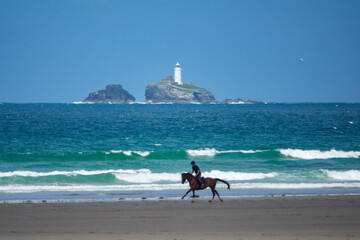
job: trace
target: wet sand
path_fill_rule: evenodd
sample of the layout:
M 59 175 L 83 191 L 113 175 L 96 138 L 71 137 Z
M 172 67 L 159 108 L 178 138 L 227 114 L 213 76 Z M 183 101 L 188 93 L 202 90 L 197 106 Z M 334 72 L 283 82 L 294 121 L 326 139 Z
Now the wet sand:
M 217 200 L 212 202 L 201 200 L 166 201 L 118 202 L 90 203 L 52 203 L 0 204 L 0 239 L 56 239 L 112 239 L 116 240 L 123 239 L 216 239 L 294 239 L 338 239 L 360 239 L 360 196 L 313 196 L 311 197 L 287 197 L 226 200 L 222 203 Z

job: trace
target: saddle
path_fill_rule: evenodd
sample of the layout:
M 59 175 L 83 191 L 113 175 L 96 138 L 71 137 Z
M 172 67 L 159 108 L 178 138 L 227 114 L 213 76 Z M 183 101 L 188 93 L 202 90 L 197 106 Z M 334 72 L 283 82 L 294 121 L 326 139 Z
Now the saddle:
M 206 184 L 207 183 L 205 178 L 203 177 L 199 178 L 201 179 L 201 182 L 202 184 Z

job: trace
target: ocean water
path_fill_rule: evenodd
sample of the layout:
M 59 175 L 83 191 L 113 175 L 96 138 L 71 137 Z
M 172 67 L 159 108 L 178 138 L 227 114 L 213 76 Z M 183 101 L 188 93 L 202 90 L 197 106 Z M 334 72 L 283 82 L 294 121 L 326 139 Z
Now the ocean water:
M 226 198 L 276 195 L 319 194 L 360 194 L 360 104 L 280 104 L 258 105 L 233 105 L 213 104 L 209 105 L 147 104 L 115 105 L 99 104 L 0 104 L 0 201 L 4 202 L 33 200 L 62 201 L 109 201 L 121 199 L 156 199 L 160 197 L 171 199 L 178 199 L 188 190 L 188 184 L 181 184 L 181 173 L 191 171 L 190 162 L 194 160 L 201 169 L 203 176 L 220 178 L 228 181 L 231 185 L 231 190 L 226 190 L 226 185 L 218 182 L 219 193 Z M 204 198 L 212 196 L 210 190 L 199 191 L 200 197 Z

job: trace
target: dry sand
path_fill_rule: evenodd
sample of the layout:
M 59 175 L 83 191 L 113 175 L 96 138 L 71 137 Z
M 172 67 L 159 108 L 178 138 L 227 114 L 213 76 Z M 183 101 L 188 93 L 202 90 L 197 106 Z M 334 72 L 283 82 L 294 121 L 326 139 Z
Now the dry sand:
M 209 202 L 202 200 L 165 201 L 153 202 L 145 201 L 141 202 L 85 203 L 61 203 L 51 204 L 47 203 L 33 204 L 0 204 L 0 239 L 106 239 L 178 239 L 293 239 L 350 239 L 360 239 L 360 196 L 318 196 L 316 197 L 291 197 L 227 200 L 222 203 L 218 201 Z

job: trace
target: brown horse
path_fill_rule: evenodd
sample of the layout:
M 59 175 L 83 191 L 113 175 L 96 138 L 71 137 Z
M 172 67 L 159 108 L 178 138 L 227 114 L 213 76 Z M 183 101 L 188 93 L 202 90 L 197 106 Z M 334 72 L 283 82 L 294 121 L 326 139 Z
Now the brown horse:
M 229 190 L 230 188 L 230 184 L 224 180 L 223 180 L 216 178 L 215 179 L 211 178 L 204 178 L 206 179 L 206 183 L 202 185 L 202 186 L 200 189 L 197 179 L 192 174 L 188 173 L 182 173 L 182 184 L 184 184 L 186 180 L 188 180 L 190 187 L 190 188 L 182 198 L 183 200 L 187 194 L 191 191 L 193 191 L 193 198 L 195 195 L 195 190 L 203 190 L 209 187 L 210 187 L 213 194 L 213 198 L 211 199 L 214 199 L 216 193 L 219 198 L 221 202 L 223 201 L 216 190 L 215 189 L 217 181 L 223 182 L 223 183 L 227 184 Z

